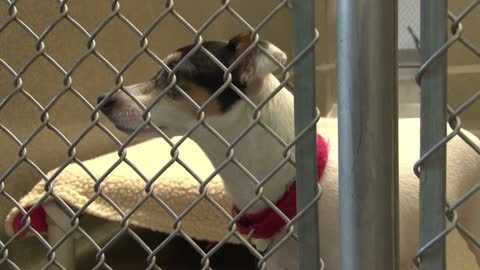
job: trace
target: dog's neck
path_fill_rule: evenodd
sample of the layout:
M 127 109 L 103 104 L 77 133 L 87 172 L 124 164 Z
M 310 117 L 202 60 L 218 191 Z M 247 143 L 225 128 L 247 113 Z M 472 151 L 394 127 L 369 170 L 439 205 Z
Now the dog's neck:
M 243 165 L 258 181 L 263 181 L 281 162 L 283 158 L 284 147 L 261 126 L 255 125 L 233 148 L 234 153 L 233 158 Z M 294 135 L 294 124 L 293 95 L 283 87 L 261 110 L 261 121 L 269 127 L 287 143 L 292 142 Z M 211 124 L 229 143 L 233 142 L 247 129 L 254 123 L 252 107 L 244 101 L 239 101 L 230 111 L 221 116 L 215 116 L 207 118 L 207 123 Z M 231 162 L 219 172 L 223 180 L 227 191 L 239 209 L 243 209 L 256 197 L 255 192 L 258 186 L 247 173 Z M 280 199 L 294 181 L 295 168 L 288 162 L 270 178 L 263 187 L 263 194 L 274 203 Z M 199 129 L 192 137 L 205 152 L 216 169 L 227 159 L 227 147 L 206 129 Z M 252 101 L 258 104 L 267 98 L 279 84 L 278 80 L 271 74 L 263 80 L 250 84 L 246 92 Z M 249 213 L 258 211 L 267 207 L 265 202 L 260 200 L 249 209 Z M 292 148 L 292 159 L 294 159 L 293 150 Z

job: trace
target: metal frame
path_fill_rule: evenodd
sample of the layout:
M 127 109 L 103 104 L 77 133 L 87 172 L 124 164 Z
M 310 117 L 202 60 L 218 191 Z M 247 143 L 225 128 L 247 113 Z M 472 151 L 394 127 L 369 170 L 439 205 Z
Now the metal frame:
M 337 6 L 337 46 L 339 98 L 339 172 L 341 251 L 341 270 L 398 269 L 398 206 L 397 92 L 397 0 L 339 0 Z
M 303 136 L 296 144 L 296 177 L 297 193 L 302 195 L 297 197 L 297 209 L 307 209 L 302 214 L 303 216 L 298 220 L 299 248 L 299 269 L 306 270 L 317 270 L 323 268 L 320 258 L 318 214 L 317 202 L 317 195 L 319 192 L 317 185 L 316 135 L 316 131 L 315 76 L 315 58 L 312 43 L 316 41 L 315 18 L 315 0 L 298 0 L 293 2 L 293 10 L 294 56 L 300 56 L 305 49 L 309 49 L 302 54 L 303 59 L 296 64 L 294 71 L 294 76 L 295 98 L 294 102 L 295 116 L 295 133 L 297 137 Z
M 424 245 L 445 229 L 445 217 L 446 173 L 446 146 L 436 150 L 422 165 L 420 172 L 420 244 Z M 447 67 L 447 58 L 445 53 L 435 59 L 435 65 L 430 66 L 423 76 L 421 83 L 421 155 L 425 155 L 431 148 L 445 137 L 446 131 Z M 447 40 L 447 0 L 422 0 L 421 5 L 421 52 L 422 62 L 426 62 Z M 444 270 L 446 266 L 446 252 L 445 239 L 441 238 L 422 256 L 422 270 Z
M 423 270 L 438 269 L 446 269 L 445 237 L 456 228 L 464 238 L 469 239 L 471 245 L 480 248 L 480 240 L 478 235 L 474 235 L 459 222 L 456 211 L 466 201 L 474 195 L 480 193 L 480 183 L 475 185 L 467 192 L 453 202 L 445 202 L 445 153 L 447 143 L 457 135 L 480 156 L 480 146 L 471 141 L 462 131 L 462 122 L 459 116 L 467 109 L 480 101 L 480 90 L 456 108 L 451 107 L 446 103 L 447 72 L 447 50 L 456 43 L 461 45 L 475 57 L 480 58 L 480 48 L 463 36 L 464 31 L 462 23 L 474 10 L 480 6 L 480 0 L 473 0 L 456 16 L 447 9 L 447 0 L 436 1 L 424 0 L 421 6 L 422 19 L 421 24 L 422 31 L 420 48 L 423 62 L 416 75 L 416 81 L 422 87 L 421 100 L 422 109 L 421 118 L 421 156 L 414 166 L 414 171 L 420 179 L 421 208 L 420 219 L 420 241 L 421 246 L 414 259 L 414 263 Z M 451 22 L 450 29 L 451 37 L 447 39 L 447 17 Z M 452 131 L 446 135 L 446 122 L 451 127 Z M 446 218 L 450 222 L 446 226 Z

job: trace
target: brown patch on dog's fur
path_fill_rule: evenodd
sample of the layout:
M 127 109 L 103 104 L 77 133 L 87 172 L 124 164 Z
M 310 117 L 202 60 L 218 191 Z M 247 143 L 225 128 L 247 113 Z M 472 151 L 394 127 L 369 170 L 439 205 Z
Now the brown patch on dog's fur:
M 252 43 L 251 33 L 249 32 L 242 32 L 231 40 L 231 43 L 235 45 L 235 50 L 236 50 L 238 54 L 240 54 L 248 48 Z
M 199 106 L 203 106 L 204 104 L 209 98 L 211 94 L 206 88 L 202 87 L 190 82 L 182 83 L 182 88 Z M 219 115 L 223 113 L 217 99 L 212 99 L 208 104 L 203 110 L 206 115 Z M 180 109 L 189 113 L 196 115 L 198 111 L 195 105 L 192 104 L 187 98 L 183 97 L 179 103 Z
M 251 45 L 253 41 L 251 32 L 247 31 L 246 31 L 239 34 L 230 40 L 229 44 L 235 48 L 235 57 L 237 57 L 241 55 L 244 51 L 248 49 Z M 238 68 L 243 71 L 244 70 L 251 64 L 253 54 L 251 50 L 248 54 L 243 56 L 243 59 L 239 65 Z

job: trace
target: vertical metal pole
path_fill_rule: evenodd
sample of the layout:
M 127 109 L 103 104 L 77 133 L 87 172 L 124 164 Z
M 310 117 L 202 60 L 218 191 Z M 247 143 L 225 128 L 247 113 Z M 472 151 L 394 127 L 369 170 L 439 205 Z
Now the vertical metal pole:
M 315 102 L 315 62 L 313 46 L 295 66 L 294 73 L 295 98 L 294 102 L 295 116 L 295 131 L 297 135 L 314 121 L 316 109 Z M 297 198 L 297 209 L 302 210 L 315 198 L 317 191 L 317 186 L 316 135 L 316 130 L 314 125 L 296 145 L 296 172 Z M 313 204 L 298 222 L 299 246 L 299 269 L 304 270 L 316 270 L 320 269 L 320 253 L 318 233 L 318 215 L 317 204 Z M 295 0 L 293 3 L 294 56 L 298 55 L 305 48 L 314 40 L 315 34 L 315 17 L 314 0 Z
M 341 270 L 375 270 L 398 269 L 398 196 L 397 101 L 397 0 L 338 0 L 337 5 L 337 43 L 339 102 L 339 156 L 341 255 Z
M 424 245 L 440 233 L 445 228 L 445 191 L 446 169 L 446 148 L 443 147 L 421 165 L 420 186 L 420 244 Z M 444 137 L 446 133 L 446 102 L 447 66 L 446 53 L 436 59 L 427 69 L 421 81 L 421 154 L 423 155 Z M 440 48 L 447 40 L 447 0 L 421 0 L 421 47 L 422 62 L 424 62 Z M 445 269 L 445 239 L 442 238 L 420 258 L 422 270 L 440 270 Z

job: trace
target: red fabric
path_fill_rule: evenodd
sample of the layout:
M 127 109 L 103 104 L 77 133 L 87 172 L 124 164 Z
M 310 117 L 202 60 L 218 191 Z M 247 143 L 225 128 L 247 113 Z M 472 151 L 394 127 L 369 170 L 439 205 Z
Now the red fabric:
M 255 229 L 252 236 L 257 239 L 268 239 L 272 237 L 284 227 L 286 223 L 275 211 L 270 208 L 267 208 L 259 212 L 251 214 L 245 214 L 237 221 L 236 226 L 240 232 L 245 235 L 249 235 L 251 231 Z M 290 220 L 297 214 L 296 199 L 296 185 L 294 182 L 289 189 L 276 204 L 277 208 L 285 214 Z M 328 144 L 321 136 L 317 134 L 317 176 L 319 181 L 325 169 L 328 158 Z M 240 211 L 236 205 L 233 205 L 232 213 L 235 217 Z
M 30 226 L 40 233 L 47 232 L 48 227 L 46 219 L 46 213 L 44 209 L 40 206 L 33 211 L 30 216 Z M 21 222 L 24 216 L 23 213 L 19 213 L 14 219 L 12 226 L 15 233 L 19 231 L 23 228 L 24 224 Z M 28 230 L 26 230 L 19 236 L 22 238 L 27 234 Z M 28 212 L 31 208 L 32 207 L 28 207 L 24 209 Z

